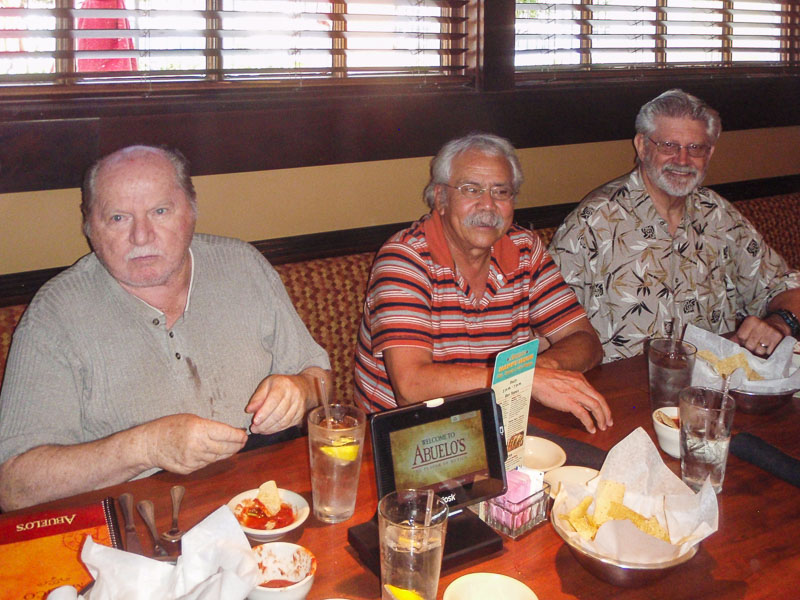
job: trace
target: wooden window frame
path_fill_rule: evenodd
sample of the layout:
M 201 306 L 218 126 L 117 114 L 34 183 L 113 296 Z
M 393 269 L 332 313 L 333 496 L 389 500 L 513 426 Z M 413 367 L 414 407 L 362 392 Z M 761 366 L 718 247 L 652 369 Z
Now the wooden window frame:
M 131 143 L 165 144 L 182 149 L 192 162 L 194 175 L 204 175 L 426 156 L 434 154 L 445 140 L 473 130 L 488 130 L 507 137 L 519 148 L 632 138 L 634 117 L 641 104 L 667 88 L 680 87 L 705 99 L 721 113 L 726 130 L 800 125 L 800 68 L 643 71 L 576 75 L 571 78 L 519 78 L 514 70 L 514 0 L 471 1 L 469 8 L 474 26 L 469 60 L 475 80 L 421 84 L 417 82 L 337 82 L 315 86 L 292 85 L 238 89 L 218 89 L 202 86 L 143 92 L 120 89 L 100 93 L 89 89 L 79 95 L 0 90 L 0 193 L 78 187 L 85 168 L 98 157 Z

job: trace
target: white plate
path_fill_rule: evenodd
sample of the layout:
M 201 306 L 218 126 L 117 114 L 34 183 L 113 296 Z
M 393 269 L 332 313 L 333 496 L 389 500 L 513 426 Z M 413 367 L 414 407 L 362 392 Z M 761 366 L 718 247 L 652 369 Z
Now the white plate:
M 496 598 L 504 600 L 538 600 L 536 594 L 526 585 L 520 581 L 511 577 L 495 573 L 472 573 L 460 577 L 451 582 L 445 590 L 443 596 L 443 600 L 483 600 L 489 598 Z
M 555 499 L 560 489 L 561 482 L 567 482 L 579 484 L 585 484 L 599 474 L 599 471 L 588 467 L 572 465 L 570 466 L 561 466 L 546 473 L 544 479 L 545 482 L 550 484 L 550 497 Z
M 529 468 L 544 471 L 548 471 L 562 465 L 566 462 L 566 455 L 563 449 L 558 445 L 551 441 L 544 438 L 532 436 L 526 436 L 524 444 L 524 448 L 523 465 Z
M 309 506 L 306 500 L 300 495 L 290 491 L 278 488 L 278 492 L 282 502 L 292 506 L 296 518 L 292 524 L 286 527 L 268 530 L 250 528 L 240 524 L 241 528 L 251 540 L 260 543 L 277 540 L 298 527 L 306 520 L 309 514 Z M 256 488 L 241 493 L 232 498 L 227 504 L 233 513 L 236 506 L 244 500 L 249 499 L 254 499 L 258 493 L 258 489 Z

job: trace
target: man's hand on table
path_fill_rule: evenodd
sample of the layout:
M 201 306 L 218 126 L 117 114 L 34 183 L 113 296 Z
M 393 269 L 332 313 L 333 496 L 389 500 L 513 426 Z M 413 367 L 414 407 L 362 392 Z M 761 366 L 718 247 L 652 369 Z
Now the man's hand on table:
M 532 397 L 543 405 L 558 410 L 571 413 L 579 419 L 590 434 L 596 432 L 595 421 L 600 429 L 604 430 L 613 425 L 613 421 L 610 410 L 603 396 L 592 387 L 581 373 L 537 366 L 533 384 Z
M 744 347 L 755 355 L 764 357 L 770 355 L 785 336 L 791 333 L 780 317 L 772 316 L 765 320 L 755 316 L 747 316 L 736 331 L 728 338 Z M 786 328 L 787 332 L 783 332 L 782 328 Z
M 175 473 L 186 474 L 212 463 L 229 457 L 238 452 L 244 445 L 247 440 L 247 434 L 244 430 L 191 414 L 175 414 L 155 420 L 147 424 L 147 452 L 149 461 L 152 465 Z

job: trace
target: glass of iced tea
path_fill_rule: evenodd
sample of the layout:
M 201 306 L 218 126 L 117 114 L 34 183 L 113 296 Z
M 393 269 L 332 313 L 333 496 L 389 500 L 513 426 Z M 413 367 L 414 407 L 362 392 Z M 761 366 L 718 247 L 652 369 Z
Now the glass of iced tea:
M 318 519 L 327 523 L 336 523 L 349 519 L 354 513 L 362 456 L 362 451 L 366 426 L 366 414 L 359 408 L 353 405 L 333 404 L 329 406 L 330 418 L 326 417 L 325 407 L 321 406 L 312 410 L 308 417 L 308 433 L 313 512 Z

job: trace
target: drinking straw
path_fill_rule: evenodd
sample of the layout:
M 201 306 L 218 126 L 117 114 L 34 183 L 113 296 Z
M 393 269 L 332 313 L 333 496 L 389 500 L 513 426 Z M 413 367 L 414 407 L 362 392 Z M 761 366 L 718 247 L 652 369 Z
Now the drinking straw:
M 429 488 L 427 491 L 427 497 L 425 517 L 424 524 L 426 528 L 430 527 L 432 516 L 432 511 L 433 501 L 434 495 L 432 489 Z
M 427 491 L 427 496 L 425 513 L 424 524 L 424 528 L 422 540 L 423 549 L 427 549 L 430 543 L 430 537 L 431 533 L 430 528 L 432 517 L 432 511 L 434 495 L 433 491 L 429 488 Z
M 330 407 L 325 384 L 325 381 L 323 377 L 318 378 L 321 391 L 321 398 L 325 415 L 326 428 L 331 428 L 333 424 L 331 414 Z
M 724 401 L 724 397 L 728 395 L 732 373 L 726 374 L 728 375 L 723 375 L 722 380 L 723 378 L 722 395 L 722 401 Z

